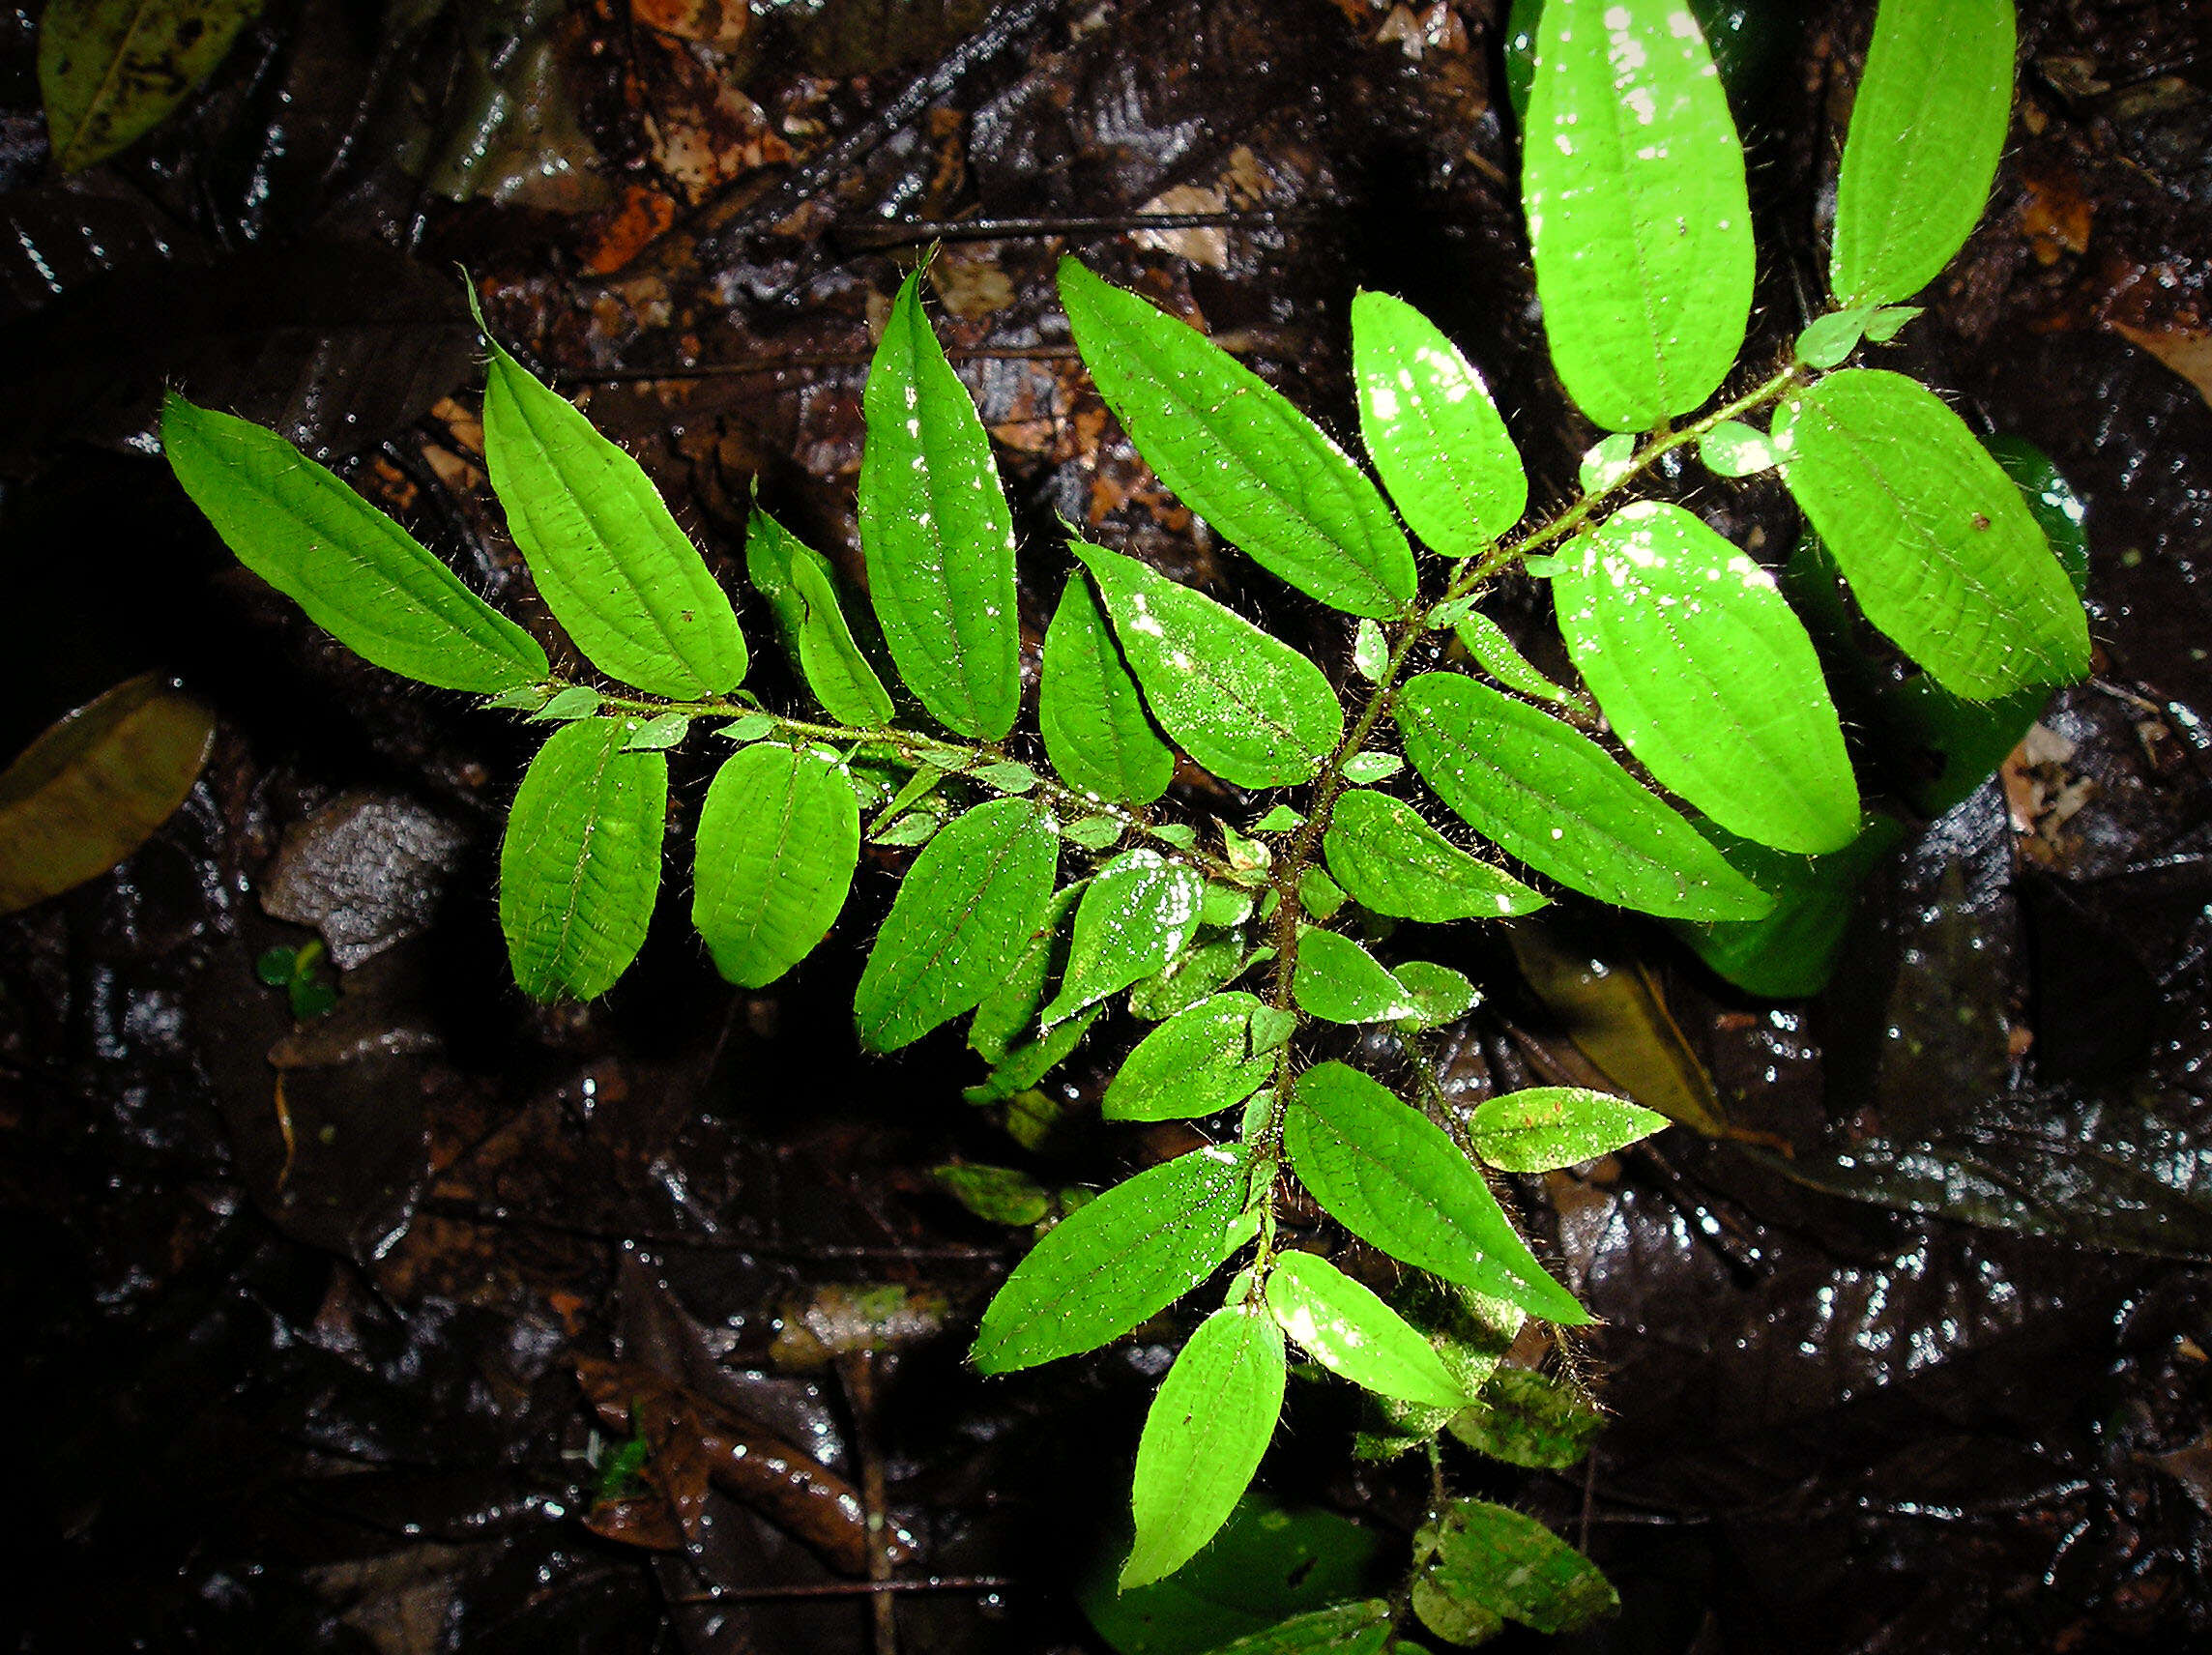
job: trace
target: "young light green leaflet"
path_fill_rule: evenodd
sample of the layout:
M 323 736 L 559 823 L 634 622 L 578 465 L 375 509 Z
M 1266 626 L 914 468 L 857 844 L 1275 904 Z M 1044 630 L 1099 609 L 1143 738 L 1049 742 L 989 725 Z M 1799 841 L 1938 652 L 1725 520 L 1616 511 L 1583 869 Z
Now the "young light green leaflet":
M 792 536 L 776 519 L 756 505 L 749 519 L 745 547 L 746 578 L 770 604 L 791 659 L 811 694 L 837 722 L 856 727 L 878 727 L 890 723 L 894 710 L 890 696 L 858 646 L 840 605 L 829 561 Z
M 1135 1543 L 1119 1580 L 1123 1590 L 1161 1579 L 1188 1561 L 1223 1524 L 1246 1489 L 1274 1432 L 1287 1380 L 1283 1334 L 1258 1306 L 1233 1305 L 1215 1312 L 1192 1334 L 1154 1399 L 1140 1441 L 1132 1492 Z
M 1107 1190 L 1054 1228 L 1011 1273 L 984 1314 L 971 1358 L 986 1375 L 1010 1372 L 1103 1346 L 1158 1312 L 1205 1280 L 1253 1234 L 1253 1223 L 1243 1215 L 1249 1166 L 1241 1149 L 1208 1147 L 1152 1168 Z
M 723 763 L 709 790 L 698 820 L 692 918 L 723 977 L 745 988 L 760 988 L 781 976 L 821 943 L 843 907 L 856 867 L 859 841 L 859 808 L 850 783 L 834 761 L 819 751 L 765 742 L 743 747 Z
M 1295 1001 L 1300 1009 L 1324 1021 L 1344 1024 L 1394 1021 L 1416 1014 L 1417 1003 L 1397 979 L 1357 943 L 1335 932 L 1310 928 L 1301 934 L 1293 984 Z
M 1835 851 L 1857 834 L 1860 800 L 1840 727 L 1810 638 L 1766 570 L 1679 506 L 1638 501 L 1575 538 L 1557 560 L 1553 588 L 1559 624 L 1578 669 L 1622 741 L 1661 783 L 1732 830 L 1776 848 L 1812 854 Z
M 1002 798 L 977 806 L 940 830 L 916 859 L 884 923 L 855 994 L 855 1013 L 860 1039 L 872 1050 L 887 1052 L 906 1046 L 951 1018 L 971 1009 L 999 982 L 1037 928 L 1052 894 L 1059 841 L 1046 817 L 1026 798 Z
M 1436 1408 L 1458 1409 L 1470 1400 L 1426 1339 L 1371 1291 L 1317 1254 L 1294 1251 L 1279 1255 L 1266 1288 L 1267 1306 L 1289 1338 L 1331 1372 L 1379 1394 Z
M 542 681 L 550 671 L 544 652 L 531 636 L 471 593 L 443 563 L 330 472 L 273 432 L 217 411 L 198 408 L 171 391 L 163 402 L 161 430 L 164 452 L 181 484 L 244 565 L 300 605 L 308 617 L 364 659 L 433 686 L 495 695 Z
M 1443 557 L 1460 559 L 1474 555 L 1511 529 L 1527 509 L 1528 484 L 1522 462 L 1482 378 L 1445 336 L 1413 306 L 1387 295 L 1364 291 L 1355 295 L 1350 313 L 1363 443 L 1401 514 L 1422 540 Z
M 1842 306 L 1883 305 L 1909 298 L 1937 275 L 1969 236 L 1986 204 L 2009 124 L 2016 28 L 2011 0 L 1881 0 L 1863 75 L 1854 99 L 1839 179 L 1830 269 L 1830 286 Z
M 1664 1116 L 1605 1093 L 1570 1087 L 1540 1087 L 1492 1098 L 1476 1108 L 1468 1125 L 1478 1155 L 1488 1164 L 1505 1172 L 1545 1172 L 1592 1160 L 1664 1129 L 1668 1122 Z
M 1210 1651 L 1208 1655 L 1382 1655 L 1389 1639 L 1392 1617 L 1390 1606 L 1382 1600 L 1369 1600 L 1310 1611 Z M 1411 1645 L 1400 1644 L 1399 1648 L 1411 1651 Z
M 1046 1026 L 1160 971 L 1189 942 L 1197 928 L 1206 886 L 1202 876 L 1150 849 L 1139 849 L 1115 858 L 1093 876 L 1075 914 L 1074 931 L 1060 989 L 1041 1016 Z
M 2074 682 L 2089 669 L 2085 611 L 2017 488 L 1954 412 L 1923 385 L 1884 370 L 1846 369 L 1786 401 L 1776 420 L 1785 481 L 1848 579 L 1866 618 L 1908 652 L 1942 686 L 1966 699 L 1988 700 L 2024 686 Z
M 1046 634 L 1041 661 L 1038 722 L 1054 770 L 1072 788 L 1108 801 L 1148 804 L 1165 793 L 1174 776 L 1175 754 L 1154 729 L 1089 581 L 1079 569 L 1070 575 Z
M 1152 713 L 1164 730 L 1201 766 L 1237 786 L 1256 788 L 1295 784 L 1312 778 L 1342 734 L 1343 712 L 1334 690 L 1314 663 L 1212 600 L 1125 557 L 1074 540 L 1070 547 L 1090 570 Z
M 658 888 L 667 789 L 666 757 L 657 751 L 624 752 L 625 727 L 619 720 L 587 718 L 560 726 L 532 761 L 508 822 L 500 861 L 499 914 L 516 984 L 536 999 L 594 999 L 612 987 L 641 947 Z
M 1410 806 L 1385 795 L 1353 788 L 1338 798 L 1324 841 L 1329 870 L 1354 900 L 1378 915 L 1435 922 L 1463 918 L 1496 918 L 1532 912 L 1548 900 L 1503 873 L 1451 845 Z
M 1554 682 L 1526 657 L 1495 619 L 1477 610 L 1459 618 L 1454 624 L 1456 634 L 1473 657 L 1491 677 L 1521 695 L 1564 706 L 1583 706 L 1583 697 Z
M 1233 992 L 1217 995 L 1183 1009 L 1150 1032 L 1124 1060 L 1106 1089 L 1101 1112 L 1110 1120 L 1150 1120 L 1204 1118 L 1242 1102 L 1267 1081 L 1274 1068 L 1273 1058 L 1254 1039 L 1254 1019 L 1264 1009 L 1255 996 Z
M 680 701 L 720 694 L 743 679 L 748 659 L 744 639 L 730 602 L 635 459 L 596 431 L 583 414 L 526 370 L 484 331 L 489 353 L 483 415 L 485 466 L 546 606 L 594 665 L 623 682 Z M 484 324 L 472 288 L 469 298 L 481 331 Z
M 1278 392 L 1195 330 L 1096 276 L 1069 257 L 1060 267 L 1060 289 L 1078 348 L 1101 393 L 1159 479 L 1233 543 L 1276 575 L 1324 602 L 1354 615 L 1393 618 L 1412 600 L 1417 585 L 1412 551 L 1378 490 L 1334 443 Z
M 1619 432 L 1642 431 L 1701 405 L 1719 386 L 1741 347 L 1752 296 L 1754 252 L 1742 153 L 1720 81 L 1702 36 L 1683 0 L 1544 0 L 1524 147 L 1523 193 L 1550 355 L 1570 396 L 1598 425 Z
M 1294 1169 L 1324 1209 L 1353 1233 L 1399 1260 L 1444 1279 L 1504 1298 L 1549 1320 L 1570 1325 L 1586 1323 L 1590 1316 L 1536 1263 L 1481 1177 L 1441 1128 L 1366 1075 L 1332 1060 L 1300 1075 L 1285 1124 L 1285 1145 Z
M 921 271 L 916 271 L 900 286 L 862 393 L 869 436 L 863 450 L 859 501 L 860 532 L 874 608 L 899 676 L 932 716 L 958 735 L 997 741 L 1012 729 L 1020 702 L 1019 627 L 1011 518 L 975 406 L 948 363 L 921 309 Z
M 1586 894 L 1654 915 L 1705 918 L 1748 918 L 1766 912 L 1772 902 L 1734 871 L 1680 816 L 1637 784 L 1601 748 L 1556 719 L 1461 675 L 1436 672 L 1412 679 L 1397 699 L 1397 716 L 1410 761 L 1444 802 L 1479 832 L 1515 857 Z

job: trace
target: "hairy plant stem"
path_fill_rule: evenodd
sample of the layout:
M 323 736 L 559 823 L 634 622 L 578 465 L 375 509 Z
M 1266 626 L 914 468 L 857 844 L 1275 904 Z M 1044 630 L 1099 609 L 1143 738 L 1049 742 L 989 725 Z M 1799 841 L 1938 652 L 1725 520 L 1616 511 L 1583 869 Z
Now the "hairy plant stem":
M 1679 429 L 1662 425 L 1609 486 L 1585 495 L 1524 533 L 1461 565 L 1439 598 L 1391 624 L 1384 632 L 1390 651 L 1367 699 L 1315 778 L 1307 815 L 1285 843 L 1271 871 L 1275 954 L 1268 997 L 1271 1004 L 1295 1015 L 1294 989 L 1302 906 L 1299 891 L 1306 873 L 1313 868 L 1335 803 L 1347 785 L 1346 765 L 1360 752 L 1389 709 L 1414 648 L 1435 632 L 1449 630 L 1429 619 L 1438 607 L 1476 595 L 1497 574 L 1574 534 L 1670 452 L 1694 442 L 1724 421 L 1770 405 L 1805 379 L 1805 369 L 1793 361 L 1747 392 Z M 1245 1135 L 1257 1154 L 1256 1185 L 1250 1201 L 1266 1215 L 1255 1271 L 1263 1276 L 1273 1255 L 1273 1216 L 1283 1176 L 1282 1129 L 1294 1079 L 1294 1039 L 1279 1048 L 1268 1107 Z

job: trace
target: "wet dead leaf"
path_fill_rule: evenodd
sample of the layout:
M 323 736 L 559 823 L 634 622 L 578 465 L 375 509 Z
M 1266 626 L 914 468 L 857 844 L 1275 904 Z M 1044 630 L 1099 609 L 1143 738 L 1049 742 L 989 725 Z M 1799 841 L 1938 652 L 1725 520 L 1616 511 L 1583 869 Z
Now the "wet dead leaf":
M 657 31 L 724 50 L 732 49 L 743 40 L 749 20 L 748 0 L 631 0 L 631 13 L 636 21 Z
M 1132 238 L 1137 246 L 1162 251 L 1207 268 L 1225 269 L 1228 263 L 1227 232 L 1219 226 L 1206 227 L 1137 231 Z M 1227 211 L 1227 199 L 1223 189 L 1186 185 L 1174 187 L 1152 197 L 1139 209 L 1139 216 L 1150 214 L 1175 215 L 1218 214 Z
M 2167 367 L 2190 382 L 2208 402 L 2212 402 L 2212 333 L 2181 328 L 2170 328 L 2155 331 L 2143 329 L 2113 321 L 2107 324 L 2111 330 L 2159 360 Z
M 126 681 L 55 723 L 0 774 L 0 914 L 14 913 L 109 871 L 137 850 L 183 802 L 199 775 L 213 741 L 214 718 L 206 708 L 149 674 Z

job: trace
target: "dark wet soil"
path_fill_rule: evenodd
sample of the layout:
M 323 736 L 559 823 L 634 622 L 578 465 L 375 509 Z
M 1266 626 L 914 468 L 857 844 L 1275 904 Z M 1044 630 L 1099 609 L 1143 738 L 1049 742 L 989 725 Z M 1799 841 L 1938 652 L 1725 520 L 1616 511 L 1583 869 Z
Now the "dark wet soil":
M 509 988 L 490 896 L 500 811 L 527 749 L 510 726 L 363 666 L 227 563 L 145 443 L 161 384 L 277 423 L 390 506 L 496 600 L 542 624 L 481 482 L 459 263 L 489 289 L 493 326 L 646 462 L 732 589 L 748 489 L 849 566 L 869 325 L 930 240 L 939 323 L 989 423 L 1027 540 L 1025 618 L 1038 631 L 1059 582 L 1054 515 L 1223 594 L 1336 661 L 1339 620 L 1265 589 L 1146 475 L 1068 355 L 1050 273 L 1064 250 L 1208 326 L 1328 423 L 1349 427 L 1344 306 L 1365 285 L 1426 306 L 1493 376 L 1538 483 L 1557 498 L 1587 437 L 1546 370 L 1517 214 L 1497 6 L 1329 0 L 825 0 L 715 33 L 715 4 L 402 6 L 277 0 L 185 112 L 121 159 L 63 182 L 47 169 L 27 11 L 0 15 L 1 720 L 10 752 L 66 709 L 136 671 L 171 673 L 220 715 L 215 756 L 184 809 L 117 872 L 0 922 L 0 1327 L 20 1351 L 13 1635 L 20 1649 L 754 1651 L 1097 1649 L 1071 1594 L 1113 1520 L 1158 1342 L 985 1383 L 963 1368 L 964 1330 L 1019 1249 L 940 1193 L 926 1170 L 954 1155 L 1095 1184 L 1171 1146 L 1091 1136 L 1029 1150 L 959 1097 L 975 1067 L 950 1038 L 889 1061 L 858 1055 L 843 1008 L 890 881 L 864 875 L 841 939 L 764 995 L 722 986 L 670 906 L 635 972 L 599 1005 L 540 1010 Z M 2097 676 L 2059 696 L 2002 776 L 1935 822 L 1912 817 L 1819 1000 L 1769 1005 L 1726 988 L 1660 931 L 1570 914 L 1548 945 L 1659 992 L 1603 1000 L 1619 1085 L 1706 1084 L 1714 1125 L 1522 1193 L 1605 1326 L 1567 1353 L 1614 1414 L 1587 1464 L 1564 1474 L 1461 1469 L 1583 1543 L 1619 1583 L 1626 1611 L 1577 1648 L 1689 1652 L 2174 1651 L 2212 1643 L 2212 11 L 2028 0 L 2015 136 L 1990 215 L 1895 359 L 1948 392 L 1979 429 L 2039 444 L 2087 503 Z M 1817 218 L 1871 7 L 1838 2 L 1762 14 L 1770 44 L 1736 88 L 1769 254 L 1751 355 L 1780 350 L 1818 285 Z M 1460 1094 L 1592 1071 L 1495 938 L 1445 944 L 1493 993 L 1451 1048 Z M 1409 1534 L 1425 1491 L 1411 1467 L 1353 1466 L 1343 1422 L 1317 1405 L 1267 1462 L 1269 1486 Z M 301 1026 L 255 961 L 321 936 L 340 971 L 335 1010 Z M 1796 535 L 1783 500 L 1756 486 L 1713 507 L 1778 557 Z M 599 1462 L 632 1435 L 652 1446 L 655 1480 L 595 1509 Z M 887 1514 L 900 1592 L 868 1592 L 867 1510 Z M 1138 211 L 1211 214 L 1218 222 L 1135 234 Z M 677 766 L 677 850 L 706 775 Z

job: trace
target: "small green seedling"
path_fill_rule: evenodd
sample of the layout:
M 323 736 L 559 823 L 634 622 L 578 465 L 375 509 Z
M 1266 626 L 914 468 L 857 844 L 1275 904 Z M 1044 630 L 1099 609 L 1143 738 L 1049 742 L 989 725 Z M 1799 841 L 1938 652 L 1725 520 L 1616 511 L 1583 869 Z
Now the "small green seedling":
M 812 707 L 756 705 L 739 614 L 635 463 L 493 342 L 484 408 L 487 469 L 542 598 L 594 671 L 574 679 L 390 520 L 271 433 L 172 396 L 163 432 L 174 472 L 243 561 L 371 662 L 542 721 L 501 854 L 499 914 L 518 984 L 540 999 L 606 993 L 641 946 L 661 883 L 670 753 L 708 732 L 716 769 L 696 818 L 689 915 L 724 977 L 750 990 L 783 978 L 839 920 L 865 839 L 918 848 L 869 952 L 853 1009 L 865 1047 L 894 1052 L 961 1018 L 989 1073 L 970 1094 L 1041 1141 L 1059 1108 L 1037 1086 L 1117 1006 L 1150 1025 L 1104 1094 L 1109 1120 L 1208 1120 L 1208 1144 L 1110 1187 L 1047 1229 L 983 1315 L 972 1359 L 999 1375 L 1100 1348 L 1208 1285 L 1228 1282 L 1166 1376 L 1137 1449 L 1128 1589 L 1180 1569 L 1231 1516 L 1278 1427 L 1293 1352 L 1375 1397 L 1383 1451 L 1439 1436 L 1557 1455 L 1494 1386 L 1503 1347 L 1529 1318 L 1573 1328 L 1591 1315 L 1519 1232 L 1484 1171 L 1543 1172 L 1606 1155 L 1661 1124 L 1619 1100 L 1557 1088 L 1511 1094 L 1467 1118 L 1427 1083 L 1426 1031 L 1467 1014 L 1478 986 L 1406 950 L 1422 933 L 1401 926 L 1388 964 L 1365 942 L 1395 922 L 1489 924 L 1541 907 L 1557 888 L 1694 927 L 1759 926 L 1794 899 L 1789 868 L 1848 856 L 1867 830 L 1853 762 L 1805 624 L 1770 571 L 1680 505 L 1639 494 L 1663 460 L 1703 458 L 1716 477 L 1778 474 L 1858 604 L 1951 706 L 2034 696 L 2087 670 L 2083 605 L 2015 485 L 1946 402 L 1906 375 L 1851 363 L 1962 246 L 1986 200 L 2008 112 L 2014 27 L 2006 0 L 1884 0 L 1842 161 L 1829 276 L 1834 305 L 1780 364 L 1739 372 L 1756 264 L 1742 151 L 1704 41 L 1676 0 L 1547 0 L 1535 29 L 1522 188 L 1552 360 L 1570 397 L 1600 430 L 1582 495 L 1532 518 L 1520 450 L 1475 364 L 1410 305 L 1363 292 L 1351 314 L 1365 469 L 1285 398 L 1197 332 L 1067 259 L 1059 285 L 1076 345 L 1101 393 L 1160 479 L 1262 570 L 1346 617 L 1342 644 L 1317 661 L 1201 592 L 1070 532 L 1033 707 L 1023 692 L 1013 522 L 975 407 L 924 318 L 918 274 L 899 289 L 867 382 L 859 525 L 885 657 L 858 643 L 829 561 L 756 508 L 745 571 Z M 1524 1517 L 1439 1492 L 1404 1602 L 1435 1637 L 1469 1642 L 1509 1619 L 1562 1631 L 1614 1601 L 1594 1569 Z M 1534 669 L 1482 606 L 1513 567 L 1547 581 L 1574 687 Z M 1283 1233 L 1297 1187 L 1335 1224 L 1404 1269 L 1387 1294 Z M 1290 1623 L 1266 1649 L 1381 1648 L 1396 1612 L 1378 1599 Z M 954 1167 L 940 1181 L 999 1223 L 1042 1218 L 1043 1192 L 1018 1176 Z M 1171 788 L 1185 764 L 1253 796 L 1235 822 L 1186 812 Z M 1333 1058 L 1362 1027 L 1382 1072 Z

